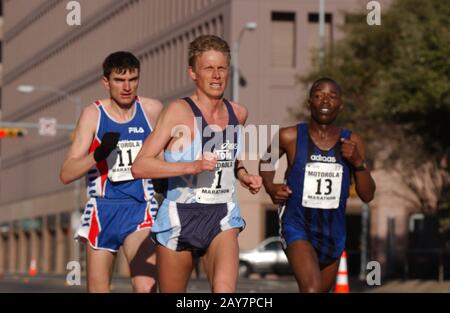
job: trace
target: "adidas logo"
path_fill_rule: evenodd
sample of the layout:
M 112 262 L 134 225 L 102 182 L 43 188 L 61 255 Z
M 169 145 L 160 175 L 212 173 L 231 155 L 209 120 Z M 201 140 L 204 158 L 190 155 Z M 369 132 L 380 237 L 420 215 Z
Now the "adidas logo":
M 336 163 L 336 158 L 333 156 L 329 156 L 315 155 L 311 155 L 310 159 L 313 161 L 318 161 L 332 163 Z

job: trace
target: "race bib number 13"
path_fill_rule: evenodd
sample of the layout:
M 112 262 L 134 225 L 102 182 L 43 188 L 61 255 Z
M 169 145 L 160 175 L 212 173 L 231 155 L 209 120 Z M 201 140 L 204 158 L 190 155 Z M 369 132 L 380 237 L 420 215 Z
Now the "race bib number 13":
M 302 206 L 306 207 L 324 209 L 335 209 L 339 207 L 343 171 L 343 167 L 341 164 L 333 163 L 306 163 L 303 192 Z
M 108 177 L 111 181 L 116 182 L 125 181 L 134 179 L 131 173 L 131 168 L 134 161 L 142 146 L 142 140 L 122 140 L 118 142 L 116 150 L 111 153 L 107 160 L 109 170 L 108 173 Z

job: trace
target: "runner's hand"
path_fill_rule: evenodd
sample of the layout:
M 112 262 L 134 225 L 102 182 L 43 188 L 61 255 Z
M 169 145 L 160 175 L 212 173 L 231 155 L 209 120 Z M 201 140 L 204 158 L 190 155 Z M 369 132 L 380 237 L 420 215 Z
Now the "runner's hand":
M 205 171 L 215 171 L 217 162 L 217 156 L 213 153 L 209 153 L 205 152 L 202 159 L 193 162 L 193 167 L 191 173 L 193 175 L 195 175 Z
M 287 201 L 291 194 L 292 194 L 292 191 L 287 184 L 273 184 L 272 185 L 267 191 L 272 200 L 273 204 L 282 204 Z
M 247 189 L 253 194 L 254 194 L 258 193 L 262 186 L 262 177 L 258 175 L 253 175 L 245 172 L 239 176 L 239 180 L 242 186 Z
M 341 152 L 342 156 L 346 159 L 354 166 L 358 166 L 362 164 L 364 160 L 362 158 L 356 143 L 355 141 L 348 139 L 341 138 Z
M 94 158 L 96 162 L 99 162 L 106 159 L 110 154 L 117 146 L 118 140 L 119 142 L 120 133 L 118 132 L 106 132 L 103 136 L 100 146 L 94 151 Z

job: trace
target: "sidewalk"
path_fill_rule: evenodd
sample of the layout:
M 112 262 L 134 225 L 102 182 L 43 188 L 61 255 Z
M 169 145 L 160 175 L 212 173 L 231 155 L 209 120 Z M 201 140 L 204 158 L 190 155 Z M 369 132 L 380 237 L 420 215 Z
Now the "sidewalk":
M 379 287 L 367 289 L 367 292 L 378 293 L 450 293 L 450 282 L 449 280 L 441 282 L 434 280 L 394 280 L 388 282 L 384 284 L 384 283 Z
M 0 288 L 0 292 L 39 292 L 50 293 L 54 292 L 82 293 L 86 292 L 85 276 L 81 276 L 81 285 L 77 286 L 77 285 L 72 286 L 67 284 L 65 275 L 50 274 L 38 275 L 34 277 L 30 277 L 25 274 L 7 274 L 0 276 L 0 285 L 4 286 Z M 129 278 L 121 277 L 117 277 L 112 279 L 111 290 L 114 292 L 132 292 L 132 290 Z

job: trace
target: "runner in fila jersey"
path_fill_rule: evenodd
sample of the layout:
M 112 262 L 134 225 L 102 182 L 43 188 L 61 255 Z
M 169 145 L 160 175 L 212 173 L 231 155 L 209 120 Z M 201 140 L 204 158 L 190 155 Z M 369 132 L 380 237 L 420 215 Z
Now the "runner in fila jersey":
M 258 192 L 262 185 L 261 177 L 248 174 L 239 159 L 240 125 L 244 124 L 247 117 L 247 110 L 242 105 L 230 102 L 222 97 L 226 87 L 230 57 L 229 45 L 217 36 L 205 35 L 195 39 L 189 46 L 189 75 L 196 85 L 196 91 L 192 96 L 177 100 L 170 104 L 163 110 L 153 133 L 146 141 L 133 166 L 134 177 L 168 178 L 168 191 L 156 217 L 153 234 L 157 241 L 158 269 L 160 292 L 185 292 L 193 266 L 193 256 L 202 256 L 206 273 L 213 292 L 235 292 L 238 273 L 238 234 L 245 226 L 237 200 L 235 183 L 236 179 L 252 193 Z M 164 150 L 164 162 L 156 157 Z
M 374 198 L 375 184 L 365 164 L 365 149 L 361 138 L 347 129 L 335 126 L 334 121 L 343 107 L 340 86 L 331 78 L 323 78 L 316 81 L 311 87 L 309 101 L 311 116 L 310 123 L 301 123 L 295 126 L 280 129 L 280 155 L 287 154 L 288 168 L 286 172 L 287 184 L 274 184 L 273 180 L 275 172 L 271 170 L 265 171 L 260 166 L 260 172 L 266 190 L 275 204 L 280 204 L 280 231 L 281 239 L 301 292 L 328 292 L 334 283 L 338 269 L 340 257 L 344 249 L 346 237 L 345 212 L 351 178 L 352 174 L 355 179 L 357 195 L 366 203 Z
M 133 289 L 138 292 L 156 291 L 156 282 L 155 247 L 149 235 L 157 209 L 154 187 L 151 179 L 136 179 L 132 176 L 131 167 L 145 140 L 150 134 L 162 107 L 160 101 L 137 97 L 140 68 L 139 60 L 129 52 L 116 52 L 106 58 L 103 65 L 104 75 L 103 82 L 110 95 L 108 99 L 97 101 L 84 109 L 78 122 L 73 143 L 63 164 L 60 175 L 63 183 L 67 184 L 85 175 L 88 200 L 75 237 L 87 243 L 87 284 L 89 292 L 108 292 L 116 253 L 122 245 L 123 251 L 130 266 L 131 278 Z

